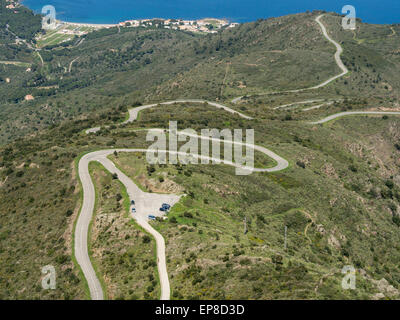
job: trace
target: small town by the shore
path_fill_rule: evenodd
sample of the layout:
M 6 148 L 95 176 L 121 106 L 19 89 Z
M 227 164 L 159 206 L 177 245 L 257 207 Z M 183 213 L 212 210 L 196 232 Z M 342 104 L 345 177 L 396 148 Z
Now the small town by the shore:
M 151 19 L 147 19 L 129 20 L 115 24 L 101 24 L 79 23 L 73 22 L 57 21 L 57 28 L 63 29 L 65 34 L 71 34 L 80 36 L 90 31 L 88 30 L 82 31 L 69 28 L 65 28 L 71 26 L 73 27 L 95 29 L 118 27 L 154 27 L 192 32 L 207 33 L 215 33 L 224 28 L 232 28 L 238 25 L 238 23 L 231 23 L 224 19 L 211 18 L 207 18 L 196 20 L 172 19 L 153 18 Z
M 69 42 L 76 37 L 81 37 L 93 31 L 106 28 L 160 28 L 190 32 L 207 34 L 208 33 L 216 33 L 223 29 L 232 28 L 238 25 L 238 23 L 229 22 L 228 20 L 215 18 L 205 18 L 196 20 L 174 19 L 153 18 L 151 19 L 134 19 L 125 21 L 115 24 L 107 24 L 68 22 L 57 19 L 53 28 L 48 30 L 42 30 L 44 31 L 36 36 L 36 46 L 39 48 L 58 45 Z M 7 4 L 6 9 L 12 10 L 15 14 L 19 14 L 19 8 L 23 6 L 19 0 L 6 0 Z
M 198 20 L 166 19 L 155 18 L 153 19 L 129 20 L 116 24 L 92 24 L 86 23 L 68 22 L 57 20 L 54 28 L 38 35 L 36 39 L 38 47 L 44 47 L 58 45 L 72 40 L 76 37 L 81 37 L 93 31 L 106 28 L 159 28 L 206 34 L 209 33 L 216 33 L 221 30 L 228 28 L 232 28 L 238 25 L 238 23 L 231 23 L 224 19 L 208 18 Z

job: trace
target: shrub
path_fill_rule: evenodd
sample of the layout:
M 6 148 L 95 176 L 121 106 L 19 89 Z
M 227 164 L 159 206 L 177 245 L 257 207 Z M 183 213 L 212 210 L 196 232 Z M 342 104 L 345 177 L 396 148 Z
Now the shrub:
M 281 255 L 277 254 L 273 256 L 272 257 L 272 262 L 277 265 L 282 265 L 283 263 L 283 257 Z
M 389 189 L 393 189 L 394 185 L 394 182 L 391 180 L 386 180 L 385 184 Z
M 68 211 L 67 209 L 66 216 L 69 217 L 73 214 L 73 212 L 70 208 Z
M 152 292 L 154 289 L 155 288 L 151 285 L 147 287 L 147 292 Z
M 399 228 L 400 226 L 400 216 L 396 214 L 394 214 L 392 218 L 393 223 L 397 225 Z
M 192 175 L 192 171 L 190 170 L 188 170 L 184 172 L 184 175 L 188 177 L 190 177 Z
M 58 257 L 57 255 L 56 262 L 59 264 L 65 264 L 69 259 L 70 258 L 66 255 L 59 255 Z
M 24 171 L 18 171 L 16 174 L 17 177 L 22 177 L 24 175 Z
M 205 279 L 204 276 L 197 274 L 196 276 L 195 274 L 193 281 L 192 280 L 192 285 L 195 285 L 202 282 Z
M 396 213 L 397 209 L 397 207 L 395 203 L 392 202 L 388 204 L 389 209 L 393 212 L 391 213 Z
M 155 165 L 149 165 L 151 166 L 147 166 L 147 171 L 149 175 L 150 175 L 156 171 L 156 170 L 154 166 Z
M 189 218 L 193 218 L 193 217 L 192 213 L 186 211 L 184 214 L 184 217 Z
M 351 165 L 349 166 L 349 170 L 351 170 L 352 172 L 356 172 L 359 170 L 354 166 L 356 165 Z
M 251 260 L 249 258 L 245 258 L 245 259 L 240 260 L 240 265 L 249 265 L 251 264 Z
M 370 197 L 374 199 L 378 197 L 378 195 L 377 191 L 373 188 L 371 189 L 370 189 L 368 193 L 370 196 Z
M 306 166 L 305 163 L 299 160 L 299 161 L 296 162 L 297 165 L 302 168 L 305 169 Z

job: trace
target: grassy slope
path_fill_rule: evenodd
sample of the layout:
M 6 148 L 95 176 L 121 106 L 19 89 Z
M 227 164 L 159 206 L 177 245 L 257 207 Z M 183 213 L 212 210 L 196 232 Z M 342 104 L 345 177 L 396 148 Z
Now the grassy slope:
M 389 188 L 392 176 L 398 182 L 395 142 L 400 133 L 398 129 L 399 119 L 351 117 L 318 128 L 306 127 L 300 122 L 281 122 L 278 127 L 274 121 L 265 121 L 257 130 L 261 140 L 268 141 L 273 137 L 283 144 L 281 151 L 292 163 L 301 162 L 305 164 L 305 170 L 296 165 L 284 173 L 272 174 L 255 174 L 249 177 L 235 177 L 232 169 L 221 166 L 158 167 L 149 179 L 165 176 L 179 184 L 189 195 L 170 213 L 170 222 L 175 216 L 177 223 L 156 223 L 157 227 L 167 239 L 167 255 L 174 298 L 229 298 L 233 299 L 306 298 L 370 298 L 379 291 L 373 282 L 358 278 L 358 291 L 350 292 L 341 290 L 341 268 L 347 264 L 353 264 L 376 280 L 384 278 L 396 287 L 399 275 L 395 260 L 399 253 L 397 242 L 398 226 L 392 222 L 393 211 L 398 210 L 399 186 Z M 136 177 L 148 174 L 144 166 L 138 166 L 132 155 L 120 155 L 115 161 Z M 289 226 L 288 241 L 288 251 L 283 251 L 283 230 L 285 225 Z M 375 152 L 373 147 L 382 141 L 386 141 L 384 152 Z M 243 235 L 243 219 L 246 215 L 250 231 L 248 235 Z M 274 133 L 275 130 L 288 131 L 285 135 Z M 390 235 L 383 238 L 376 236 L 383 233 Z M 136 169 L 130 172 L 129 165 Z
M 157 101 L 175 98 L 190 97 L 225 100 L 241 95 L 307 87 L 319 83 L 340 71 L 333 60 L 334 47 L 324 39 L 318 26 L 314 20 L 319 13 L 294 15 L 246 24 L 214 35 L 200 36 L 169 30 L 121 28 L 121 33 L 115 28 L 89 34 L 81 45 L 40 51 L 46 65 L 42 67 L 36 55 L 32 55 L 31 60 L 34 64 L 32 73 L 17 73 L 15 67 L 9 66 L 0 75 L 3 79 L 11 73 L 12 83 L 0 85 L 0 97 L 4 104 L 0 112 L 5 121 L 1 123 L 0 138 L 4 143 L 17 136 L 37 131 L 56 123 L 78 116 L 107 109 L 111 106 L 129 106 L 139 102 Z M 328 15 L 322 19 L 334 38 L 342 42 L 345 49 L 343 59 L 351 71 L 350 75 L 326 87 L 315 91 L 277 96 L 263 96 L 256 100 L 268 106 L 306 100 L 310 97 L 323 98 L 368 98 L 371 103 L 389 105 L 397 102 L 399 84 L 397 78 L 398 66 L 399 33 L 372 44 L 364 41 L 360 46 L 350 31 L 342 31 L 338 28 L 340 16 Z M 380 33 L 381 26 L 360 24 L 360 36 L 365 37 Z M 29 93 L 36 97 L 36 101 L 14 104 Z M 64 71 L 75 58 L 71 74 Z M 55 85 L 59 85 L 59 89 L 38 89 Z M 254 106 L 254 98 L 248 102 Z
M 88 140 L 86 135 L 82 135 L 82 130 L 90 125 L 90 121 L 76 121 L 66 126 L 54 128 L 44 134 L 18 141 L 11 146 L 2 150 L 0 158 L 0 242 L 1 279 L 0 292 L 2 299 L 85 299 L 85 284 L 71 258 L 72 250 L 72 229 L 81 204 L 80 187 L 76 175 L 74 160 L 81 153 L 100 148 L 105 148 L 112 143 L 117 143 L 121 146 L 131 146 L 131 138 L 122 135 L 112 138 L 100 135 Z M 49 264 L 54 265 L 57 273 L 57 291 L 46 291 L 41 289 L 41 268 Z M 101 120 L 93 118 L 93 122 Z
M 397 288 L 399 284 L 398 254 L 398 227 L 391 221 L 399 205 L 398 151 L 395 146 L 399 138 L 398 119 L 352 117 L 314 128 L 304 124 L 301 120 L 316 118 L 344 108 L 362 109 L 375 104 L 390 107 L 397 102 L 398 88 L 393 75 L 397 67 L 395 49 L 388 44 L 377 47 L 365 41 L 366 50 L 358 50 L 350 85 L 341 80 L 317 92 L 252 98 L 235 107 L 261 119 L 251 123 L 219 111 L 194 112 L 195 106 L 182 106 L 179 111 L 167 110 L 182 128 L 226 127 L 255 129 L 257 143 L 269 147 L 292 162 L 292 167 L 283 173 L 239 178 L 233 175 L 233 170 L 222 166 L 182 168 L 182 174 L 174 174 L 177 183 L 193 193 L 171 214 L 176 216 L 177 224 L 166 223 L 157 226 L 167 238 L 169 263 L 174 298 L 304 298 L 368 298 L 378 291 L 371 281 L 360 281 L 360 291 L 343 293 L 340 288 L 341 275 L 338 271 L 347 262 L 365 270 L 376 280 L 384 278 Z M 281 18 L 282 25 L 272 25 L 274 20 L 248 25 L 204 39 L 161 31 L 162 35 L 138 44 L 139 49 L 127 49 L 132 39 L 143 32 L 103 35 L 97 39 L 87 39 L 82 45 L 59 53 L 40 70 L 50 76 L 41 85 L 51 84 L 63 71 L 56 65 L 67 66 L 72 59 L 88 51 L 88 57 L 74 66 L 72 75 L 66 75 L 65 90 L 50 98 L 39 98 L 31 103 L 2 105 L 4 142 L 10 133 L 16 135 L 39 130 L 36 136 L 19 139 L 0 151 L 0 181 L 6 181 L 0 188 L 0 245 L 1 277 L 0 293 L 2 298 L 84 298 L 84 284 L 69 257 L 71 253 L 71 228 L 79 207 L 78 183 L 71 164 L 78 154 L 99 148 L 145 146 L 145 133 L 110 129 L 88 137 L 81 131 L 98 124 L 111 123 L 125 117 L 124 108 L 137 103 L 181 96 L 217 98 L 226 72 L 226 63 L 249 55 L 247 63 L 259 58 L 273 59 L 277 53 L 260 54 L 267 50 L 288 50 L 287 63 L 303 65 L 305 61 L 294 61 L 292 53 L 308 47 L 323 55 L 333 53 L 332 47 L 321 38 L 312 22 L 316 14 Z M 246 81 L 245 93 L 275 89 L 262 72 L 251 74 L 232 63 L 222 95 L 227 97 L 236 95 L 238 81 Z M 351 101 L 308 113 L 291 112 L 292 121 L 286 117 L 287 111 L 272 111 L 271 106 L 318 97 L 351 97 Z M 58 289 L 52 292 L 40 290 L 40 268 L 52 263 L 57 269 Z M 156 110 L 143 115 L 140 122 L 124 129 L 164 126 L 167 120 Z M 99 81 L 84 89 L 69 88 L 67 84 L 85 76 L 98 76 Z M 392 86 L 391 95 L 371 81 L 375 67 Z M 153 55 L 147 52 L 161 43 L 167 47 L 173 42 L 175 56 Z M 334 64 L 316 60 L 321 79 L 331 75 L 335 68 Z M 296 39 L 298 28 L 313 36 L 282 44 L 278 42 L 282 35 Z M 139 57 L 129 58 L 128 67 L 111 64 L 130 52 L 139 53 Z M 279 28 L 260 44 L 250 42 L 270 28 Z M 288 252 L 282 252 L 284 224 L 289 226 Z M 343 39 L 345 47 L 357 40 L 337 31 L 334 39 Z M 250 234 L 245 237 L 242 232 L 244 215 L 249 219 Z M 366 37 L 379 27 L 361 25 L 367 28 L 361 36 Z M 333 30 L 338 17 L 323 18 Z M 158 62 L 134 69 L 148 57 Z M 315 293 L 315 289 L 321 278 L 333 272 L 333 276 L 327 278 Z M 91 74 L 90 58 L 95 66 L 103 66 Z M 110 44 L 120 52 L 115 56 L 109 51 Z M 152 72 L 163 64 L 162 75 Z M 25 76 L 36 81 L 38 72 Z M 351 60 L 355 48 L 343 58 Z M 262 87 L 252 87 L 258 80 L 264 82 Z M 175 79 L 165 82 L 170 71 Z M 161 83 L 159 87 L 148 86 L 154 81 Z M 279 85 L 287 89 L 283 76 Z M 78 120 L 70 120 L 78 114 L 84 115 Z M 40 131 L 54 122 L 53 128 Z M 309 78 L 307 83 L 314 84 L 316 79 Z M 305 211 L 315 222 L 311 225 Z M 63 125 L 57 125 L 61 118 L 66 120 Z M 396 62 L 387 68 L 387 60 Z M 124 298 L 132 295 L 124 289 Z M 305 170 L 295 163 L 305 163 Z M 5 70 L 17 74 L 19 69 Z
M 155 245 L 153 241 L 145 242 L 149 237 L 136 227 L 129 214 L 129 209 L 124 206 L 123 188 L 117 180 L 113 180 L 111 176 L 101 165 L 93 163 L 90 167 L 91 174 L 95 182 L 98 201 L 95 217 L 91 232 L 91 251 L 95 261 L 99 275 L 105 284 L 109 299 L 157 299 L 160 294 L 155 263 Z

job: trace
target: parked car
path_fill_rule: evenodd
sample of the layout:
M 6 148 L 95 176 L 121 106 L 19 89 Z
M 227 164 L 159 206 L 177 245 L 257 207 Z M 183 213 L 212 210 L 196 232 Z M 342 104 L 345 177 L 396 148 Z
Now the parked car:
M 162 203 L 162 208 L 166 210 L 163 211 L 167 211 L 170 210 L 171 206 L 168 204 L 164 203 L 163 205 Z
M 135 205 L 135 201 L 133 200 L 131 200 L 131 205 Z
M 156 217 L 154 215 L 150 215 L 147 217 L 151 220 L 156 220 Z
M 136 213 L 136 209 L 134 208 L 132 208 L 132 213 Z

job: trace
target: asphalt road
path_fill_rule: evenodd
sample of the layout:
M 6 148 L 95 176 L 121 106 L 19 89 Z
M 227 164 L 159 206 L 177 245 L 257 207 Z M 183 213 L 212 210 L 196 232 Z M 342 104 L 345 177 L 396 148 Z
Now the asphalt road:
M 157 216 L 161 216 L 159 209 L 162 203 L 168 203 L 173 205 L 179 201 L 180 197 L 176 195 L 162 195 L 143 192 L 128 177 L 115 167 L 115 165 L 106 157 L 115 151 L 120 152 L 147 152 L 147 149 L 110 149 L 93 152 L 82 157 L 79 163 L 79 174 L 83 187 L 83 203 L 80 215 L 77 222 L 75 234 L 75 252 L 76 258 L 83 271 L 88 283 L 92 299 L 97 300 L 103 299 L 103 294 L 101 286 L 92 266 L 88 253 L 88 247 L 87 243 L 89 226 L 93 215 L 95 200 L 95 190 L 89 173 L 88 166 L 91 161 L 99 161 L 110 173 L 117 173 L 120 180 L 125 186 L 131 200 L 135 200 L 137 212 L 132 217 L 147 231 L 155 237 L 157 245 L 157 260 L 161 286 L 161 299 L 166 300 L 170 299 L 170 289 L 165 257 L 165 243 L 163 237 L 149 225 L 147 216 L 150 214 Z M 219 160 L 225 164 L 245 169 L 250 169 L 254 172 L 276 172 L 286 169 L 289 165 L 288 161 L 265 147 L 240 143 L 265 154 L 273 159 L 277 162 L 276 166 L 272 168 L 247 168 L 232 162 L 199 155 L 191 155 L 200 159 L 207 159 L 211 161 Z M 340 117 L 354 115 L 400 115 L 400 112 L 358 111 L 352 111 L 335 114 L 315 122 L 310 122 L 310 124 L 322 124 Z M 159 104 L 154 104 L 131 109 L 128 122 L 134 121 L 137 117 L 139 111 L 153 107 Z M 214 141 L 219 140 L 220 142 L 225 141 L 215 138 L 207 138 L 195 135 L 197 137 Z M 174 152 L 179 155 L 186 155 L 186 153 Z M 162 103 L 165 104 L 171 104 L 175 102 Z M 232 144 L 238 144 L 238 142 L 232 142 Z M 223 106 L 225 110 L 230 109 Z M 164 130 L 162 129 L 152 129 L 155 130 Z M 167 150 L 166 153 L 172 153 Z
M 169 105 L 177 103 L 206 103 L 219 109 L 223 109 L 228 112 L 233 114 L 237 114 L 241 117 L 248 120 L 252 120 L 253 118 L 243 114 L 239 112 L 221 104 L 204 100 L 198 99 L 188 99 L 186 100 L 177 100 L 146 105 L 134 108 L 129 110 L 129 119 L 124 122 L 123 124 L 129 123 L 135 121 L 137 118 L 140 111 L 154 107 L 158 105 Z
M 313 124 L 322 124 L 344 116 L 359 115 L 400 115 L 400 112 L 387 112 L 381 111 L 383 112 L 377 111 L 352 111 L 348 112 L 343 112 L 331 115 L 318 121 L 312 122 L 310 123 Z
M 93 160 L 92 154 L 87 154 L 80 159 L 79 166 L 79 176 L 82 183 L 83 193 L 83 201 L 81 209 L 76 225 L 74 240 L 75 241 L 74 246 L 76 260 L 80 266 L 87 281 L 92 300 L 103 300 L 104 297 L 101 285 L 97 277 L 90 260 L 88 252 L 88 236 L 89 226 L 92 218 L 95 202 L 95 189 L 90 176 L 88 168 L 89 162 Z
M 314 90 L 325 86 L 337 79 L 344 76 L 349 72 L 347 68 L 344 64 L 341 59 L 341 55 L 343 51 L 343 49 L 340 44 L 335 41 L 329 36 L 327 31 L 325 27 L 321 21 L 321 18 L 325 15 L 320 15 L 314 20 L 317 22 L 321 29 L 324 37 L 336 47 L 336 51 L 334 57 L 335 61 L 338 66 L 343 72 L 335 76 L 334 76 L 318 85 L 312 87 L 299 89 L 268 93 L 264 94 L 258 94 L 261 95 L 267 95 L 285 93 L 296 93 L 309 90 Z M 241 100 L 243 96 L 233 99 L 231 102 L 235 104 Z
M 180 195 L 163 195 L 144 192 L 138 188 L 136 184 L 117 168 L 107 157 L 115 151 L 120 152 L 147 152 L 147 149 L 111 149 L 93 152 L 82 157 L 79 163 L 79 174 L 83 187 L 83 202 L 81 211 L 77 221 L 75 233 L 75 256 L 88 282 L 91 298 L 95 300 L 100 300 L 104 298 L 103 292 L 90 260 L 88 252 L 88 231 L 93 215 L 95 200 L 95 190 L 89 172 L 88 166 L 91 161 L 99 161 L 109 172 L 118 174 L 119 179 L 125 186 L 131 200 L 135 200 L 136 213 L 132 214 L 137 223 L 155 237 L 157 245 L 157 263 L 159 272 L 161 288 L 161 300 L 168 300 L 170 296 L 170 289 L 165 254 L 165 242 L 163 238 L 148 222 L 148 215 L 162 216 L 159 210 L 163 202 L 173 205 L 179 201 Z M 129 118 L 123 124 L 131 123 L 136 120 L 140 111 L 160 105 L 168 105 L 181 102 L 194 103 L 206 103 L 249 120 L 254 119 L 219 103 L 200 100 L 190 100 L 178 100 L 142 106 L 129 110 Z M 342 73 L 329 79 L 317 86 L 311 88 L 295 90 L 285 92 L 296 92 L 319 88 L 324 86 L 349 72 L 341 61 L 340 56 L 343 50 L 340 45 L 330 38 L 324 26 L 320 20 L 323 15 L 315 19 L 320 26 L 325 37 L 336 46 L 335 61 L 342 70 Z M 276 166 L 272 168 L 249 168 L 254 172 L 274 172 L 286 169 L 289 165 L 288 161 L 265 147 L 240 143 L 267 155 L 277 162 Z M 343 116 L 353 115 L 376 114 L 400 115 L 400 112 L 351 111 L 336 114 L 309 124 L 321 124 Z M 220 160 L 224 164 L 249 169 L 228 161 Z M 100 130 L 100 126 L 86 131 L 86 133 L 94 133 Z M 194 156 L 202 159 L 219 160 L 203 156 Z M 207 138 L 205 139 L 224 141 L 216 138 Z M 185 156 L 185 153 L 174 152 Z M 241 98 L 235 98 L 236 102 Z
M 89 173 L 89 163 L 92 161 L 99 161 L 110 173 L 117 173 L 120 181 L 124 184 L 128 192 L 130 199 L 135 201 L 136 212 L 133 216 L 137 223 L 155 237 L 157 245 L 157 259 L 161 288 L 161 300 L 168 300 L 170 297 L 170 289 L 165 257 L 165 243 L 163 237 L 148 224 L 148 215 L 161 216 L 159 209 L 163 203 L 168 203 L 172 206 L 179 201 L 180 197 L 176 195 L 162 195 L 151 193 L 147 193 L 140 190 L 133 181 L 115 167 L 115 165 L 106 157 L 115 151 L 120 152 L 147 152 L 147 149 L 110 149 L 90 153 L 82 157 L 79 163 L 79 176 L 81 180 L 83 188 L 83 205 L 77 222 L 75 234 L 75 255 L 78 263 L 81 267 L 88 284 L 91 296 L 93 300 L 102 300 L 104 296 L 101 286 L 91 263 L 88 252 L 88 231 L 93 215 L 95 200 L 95 189 Z M 229 161 L 198 155 L 198 159 L 206 159 L 210 161 L 215 161 L 220 160 L 222 163 L 243 169 L 251 170 L 255 172 L 273 172 L 283 170 L 289 166 L 288 161 L 267 148 L 244 143 L 240 143 L 263 153 L 274 159 L 277 163 L 275 167 L 271 168 L 249 168 Z M 157 106 L 159 104 L 154 104 L 139 107 L 129 110 L 129 119 L 124 123 L 128 123 L 136 120 L 139 112 L 146 109 Z M 207 102 L 211 105 L 247 119 L 251 118 L 227 107 L 217 103 Z M 161 104 L 172 104 L 178 102 L 206 102 L 202 100 L 181 100 L 162 103 Z M 100 128 L 87 129 L 86 133 L 90 133 L 97 132 Z M 224 140 L 209 137 L 204 139 L 223 142 Z M 179 155 L 187 156 L 187 153 L 173 152 Z M 238 144 L 236 141 L 231 144 Z
M 168 195 L 143 192 L 134 182 L 118 169 L 107 157 L 115 151 L 120 152 L 147 152 L 147 149 L 110 149 L 90 153 L 82 157 L 79 163 L 79 176 L 81 180 L 83 188 L 83 202 L 81 211 L 76 225 L 75 236 L 75 255 L 78 263 L 81 267 L 88 284 L 91 296 L 93 300 L 102 300 L 104 296 L 100 282 L 97 277 L 89 257 L 88 248 L 88 234 L 90 223 L 92 219 L 95 205 L 95 189 L 89 173 L 89 163 L 93 161 L 100 162 L 111 174 L 116 173 L 119 179 L 126 188 L 130 199 L 135 201 L 136 213 L 132 214 L 137 223 L 156 238 L 157 248 L 157 259 L 161 288 L 161 300 L 168 300 L 170 297 L 170 288 L 166 264 L 165 251 L 165 243 L 163 238 L 157 231 L 152 228 L 148 222 L 148 215 L 163 216 L 159 209 L 163 203 L 167 203 L 172 206 L 180 200 L 180 196 L 176 195 Z M 220 160 L 222 163 L 239 168 L 250 170 L 254 172 L 274 172 L 283 170 L 289 166 L 288 161 L 266 148 L 259 146 L 241 143 L 267 155 L 272 158 L 277 162 L 276 166 L 272 168 L 251 168 L 239 165 L 233 162 L 213 158 L 199 155 L 195 157 L 212 161 Z M 167 150 L 165 152 L 186 156 L 186 153 L 178 152 L 171 152 Z M 209 137 L 204 139 L 223 142 L 224 140 Z M 232 144 L 240 144 L 237 142 L 232 142 Z
M 164 195 L 144 192 L 137 187 L 126 175 L 116 168 L 114 164 L 106 157 L 116 151 L 113 149 L 93 152 L 82 157 L 79 163 L 79 174 L 83 188 L 83 205 L 76 225 L 75 236 L 75 255 L 78 263 L 81 267 L 89 287 L 91 298 L 94 300 L 102 300 L 104 296 L 102 288 L 91 263 L 88 252 L 88 234 L 89 226 L 93 216 L 95 201 L 95 189 L 89 173 L 89 162 L 96 161 L 100 163 L 111 173 L 116 173 L 126 188 L 130 199 L 135 201 L 136 214 L 131 213 L 136 222 L 152 235 L 156 239 L 157 247 L 157 260 L 161 286 L 161 300 L 168 300 L 170 296 L 170 289 L 165 257 L 165 243 L 163 237 L 148 224 L 148 215 L 162 216 L 159 209 L 163 203 L 167 203 L 172 206 L 179 201 L 180 196 L 174 195 Z M 144 152 L 148 149 L 117 149 L 117 152 Z
M 239 115 L 241 117 L 248 120 L 252 120 L 253 118 L 237 111 L 230 108 L 224 105 L 214 102 L 198 99 L 189 99 L 185 100 L 177 100 L 157 103 L 136 107 L 128 110 L 129 116 L 127 120 L 121 124 L 125 124 L 130 123 L 136 120 L 140 111 L 144 110 L 161 105 L 169 105 L 177 103 L 206 103 L 219 109 L 222 109 L 230 113 Z M 85 130 L 85 134 L 95 133 L 101 130 L 101 127 L 96 127 Z
M 338 66 L 342 71 L 342 73 L 333 77 L 322 83 L 314 87 L 310 88 L 311 89 L 317 89 L 325 86 L 337 79 L 344 76 L 345 75 L 349 72 L 347 68 L 344 64 L 341 59 L 341 54 L 343 53 L 343 49 L 341 45 L 335 41 L 329 36 L 325 27 L 320 20 L 324 15 L 321 15 L 317 17 L 316 21 L 320 26 L 323 33 L 324 37 L 336 47 L 336 52 L 334 56 L 335 61 Z

